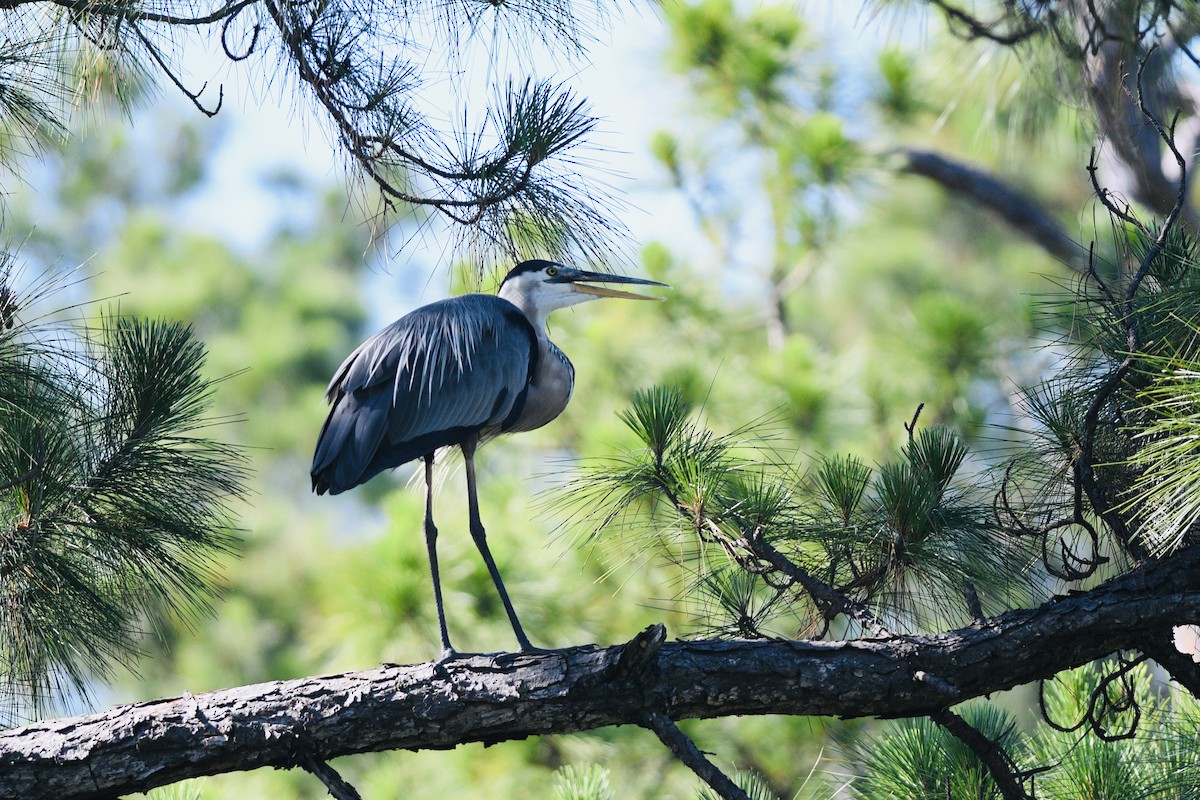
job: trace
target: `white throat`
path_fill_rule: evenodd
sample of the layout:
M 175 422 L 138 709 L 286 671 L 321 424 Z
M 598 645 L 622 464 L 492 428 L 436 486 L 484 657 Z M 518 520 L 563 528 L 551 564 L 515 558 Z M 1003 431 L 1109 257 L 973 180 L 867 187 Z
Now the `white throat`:
M 498 296 L 510 302 L 523 312 L 533 326 L 540 339 L 545 337 L 546 325 L 548 315 L 556 310 L 596 299 L 596 296 L 574 291 L 569 284 L 557 284 L 545 283 L 539 280 L 535 283 L 519 279 L 507 282 L 500 288 Z

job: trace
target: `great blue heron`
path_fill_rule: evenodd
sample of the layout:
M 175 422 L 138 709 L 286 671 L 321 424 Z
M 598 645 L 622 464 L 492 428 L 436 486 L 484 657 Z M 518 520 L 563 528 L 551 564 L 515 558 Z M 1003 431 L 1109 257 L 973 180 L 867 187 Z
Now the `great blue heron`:
M 435 302 L 407 314 L 360 345 L 336 371 L 325 394 L 332 407 L 317 442 L 311 473 L 314 492 L 337 494 L 363 483 L 381 472 L 422 457 L 426 487 L 424 529 L 436 601 L 443 660 L 455 655 L 447 631 L 436 553 L 437 530 L 432 518 L 432 471 L 435 452 L 442 447 L 460 446 L 465 460 L 470 532 L 494 582 L 522 651 L 535 650 L 522 629 L 488 547 L 478 508 L 474 455 L 478 444 L 499 434 L 533 430 L 555 419 L 565 408 L 573 392 L 574 368 L 564 353 L 546 337 L 546 318 L 553 310 L 604 297 L 654 299 L 597 284 L 611 283 L 665 286 L 654 281 L 584 271 L 546 260 L 521 262 L 506 275 L 497 295 L 472 294 Z

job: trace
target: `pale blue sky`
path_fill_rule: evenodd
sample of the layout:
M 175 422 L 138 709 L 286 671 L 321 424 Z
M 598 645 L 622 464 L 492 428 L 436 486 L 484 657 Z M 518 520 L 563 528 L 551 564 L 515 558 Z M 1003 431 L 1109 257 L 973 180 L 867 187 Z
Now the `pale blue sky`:
M 464 90 L 466 98 L 491 97 L 486 84 L 506 72 L 566 82 L 589 101 L 592 113 L 601 119 L 598 135 L 592 138 L 590 156 L 610 173 L 604 178 L 628 205 L 620 217 L 631 233 L 628 256 L 653 239 L 667 241 L 678 257 L 698 260 L 713 257 L 696 230 L 684 200 L 664 185 L 665 177 L 650 158 L 648 148 L 652 135 L 662 127 L 680 129 L 686 106 L 682 79 L 668 74 L 661 64 L 667 37 L 657 11 L 645 7 L 611 20 L 610 30 L 601 31 L 584 64 L 546 53 L 503 52 L 499 59 L 489 59 L 483 47 L 468 52 L 459 66 L 463 73 L 479 77 Z M 225 132 L 213 163 L 209 186 L 186 206 L 186 224 L 216 232 L 245 247 L 261 242 L 287 210 L 279 194 L 263 186 L 262 175 L 293 169 L 317 182 L 336 182 L 347 171 L 346 159 L 334 151 L 315 109 L 295 109 L 292 97 L 245 76 L 245 65 L 230 65 L 220 53 L 203 53 L 193 48 L 185 55 L 193 87 L 209 80 L 208 103 L 215 101 L 217 84 L 225 84 L 225 106 L 219 116 Z M 377 275 L 369 292 L 376 313 L 386 320 L 395 315 L 397 303 L 411 305 L 444 295 L 448 281 L 446 267 L 452 235 L 435 225 L 417 239 L 391 238 L 374 262 L 387 272 Z M 820 2 L 797 3 L 813 34 L 834 46 L 839 64 L 870 69 L 881 41 L 898 33 L 891 21 L 863 18 L 860 3 Z M 436 116 L 456 104 L 449 79 L 430 93 L 429 112 Z

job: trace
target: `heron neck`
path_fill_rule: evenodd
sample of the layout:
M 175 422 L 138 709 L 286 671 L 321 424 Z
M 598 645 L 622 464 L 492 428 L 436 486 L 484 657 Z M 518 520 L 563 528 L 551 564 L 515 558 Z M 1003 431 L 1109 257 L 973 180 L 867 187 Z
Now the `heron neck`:
M 550 310 L 540 309 L 533 303 L 523 296 L 507 297 L 502 293 L 501 297 L 516 306 L 526 317 L 534 329 L 540 342 L 547 339 L 547 318 Z

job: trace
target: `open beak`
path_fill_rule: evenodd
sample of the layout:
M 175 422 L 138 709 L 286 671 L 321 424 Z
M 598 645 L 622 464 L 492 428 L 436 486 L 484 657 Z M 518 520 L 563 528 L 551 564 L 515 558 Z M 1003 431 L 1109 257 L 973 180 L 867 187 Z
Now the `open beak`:
M 666 284 L 649 280 L 602 273 L 590 272 L 579 270 L 572 270 L 561 276 L 562 280 L 572 283 L 573 287 L 577 292 L 595 296 L 639 300 L 665 300 L 665 298 L 646 296 L 609 287 L 601 284 L 631 284 L 670 287 Z

